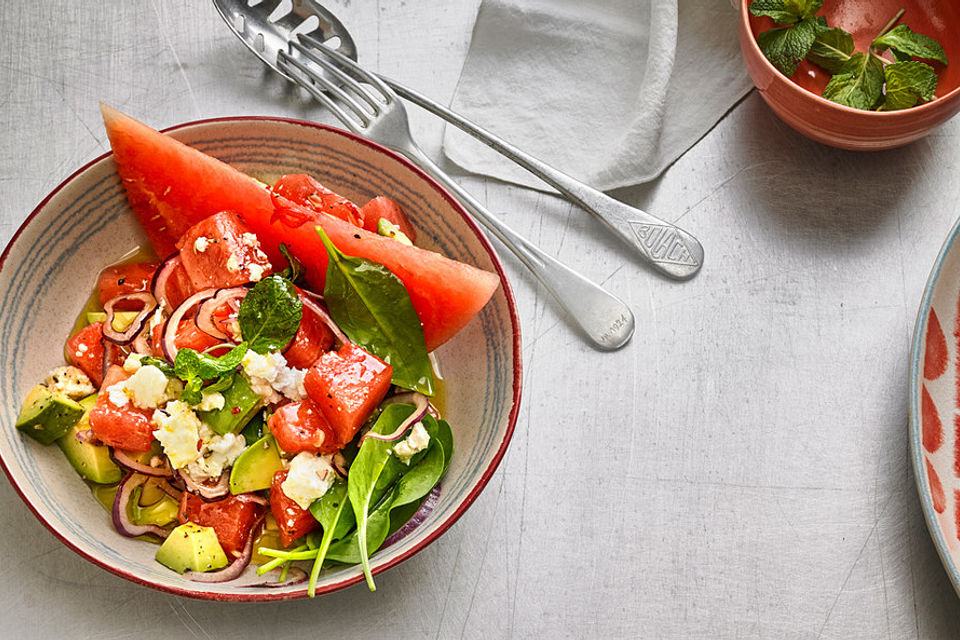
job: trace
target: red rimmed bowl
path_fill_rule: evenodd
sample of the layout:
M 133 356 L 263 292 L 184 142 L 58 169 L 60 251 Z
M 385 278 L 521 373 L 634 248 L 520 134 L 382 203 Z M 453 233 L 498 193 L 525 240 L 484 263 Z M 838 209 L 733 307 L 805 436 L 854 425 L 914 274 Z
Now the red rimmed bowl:
M 857 50 L 865 50 L 872 39 L 901 8 L 906 10 L 901 22 L 915 31 L 936 38 L 943 46 L 951 64 L 945 67 L 938 65 L 939 81 L 936 100 L 902 111 L 878 112 L 849 108 L 822 98 L 821 92 L 831 76 L 815 65 L 803 60 L 792 79 L 785 77 L 766 58 L 757 45 L 756 34 L 776 26 L 770 18 L 756 18 L 749 13 L 750 0 L 740 0 L 739 37 L 743 57 L 749 73 L 762 98 L 784 122 L 802 134 L 819 142 L 844 149 L 870 151 L 890 149 L 910 143 L 926 135 L 956 114 L 960 107 L 960 3 L 917 0 L 825 0 L 821 15 L 826 16 L 829 25 L 843 28 L 853 34 Z
M 233 582 L 205 584 L 188 581 L 154 561 L 155 545 L 122 537 L 113 528 L 109 516 L 55 445 L 47 448 L 23 436 L 13 427 L 21 404 L 29 388 L 63 360 L 63 342 L 94 285 L 99 269 L 146 241 L 129 208 L 110 153 L 87 164 L 54 190 L 28 217 L 0 257 L 0 406 L 0 460 L 12 485 L 40 521 L 76 553 L 115 574 L 141 584 L 180 595 L 213 600 L 240 601 L 277 600 L 305 597 L 306 584 L 270 589 L 245 585 L 261 581 L 245 576 Z M 373 143 L 334 128 L 293 120 L 251 117 L 211 120 L 185 124 L 167 130 L 171 135 L 271 184 L 280 173 L 308 173 L 349 198 L 362 202 L 378 194 L 396 198 L 417 227 L 419 245 L 499 274 L 501 285 L 489 303 L 465 329 L 436 352 L 445 381 L 444 414 L 454 431 L 456 450 L 434 511 L 412 533 L 372 557 L 373 573 L 380 573 L 417 553 L 448 529 L 479 495 L 500 462 L 513 433 L 521 394 L 521 357 L 519 324 L 512 292 L 496 253 L 459 204 L 443 189 L 405 159 Z M 332 592 L 363 580 L 359 566 L 326 570 L 318 584 L 317 593 Z
M 909 380 L 909 435 L 913 467 L 920 500 L 926 523 L 939 555 L 956 592 L 960 595 L 960 428 L 960 350 L 960 226 L 960 220 L 954 224 L 936 260 L 926 285 L 916 320 L 911 352 Z

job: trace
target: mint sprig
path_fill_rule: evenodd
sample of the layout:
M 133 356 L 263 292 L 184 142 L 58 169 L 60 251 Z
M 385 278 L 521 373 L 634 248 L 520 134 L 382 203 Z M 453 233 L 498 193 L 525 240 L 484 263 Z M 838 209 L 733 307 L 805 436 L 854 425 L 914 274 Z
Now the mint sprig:
M 934 99 L 937 85 L 936 69 L 913 58 L 936 61 L 944 65 L 948 64 L 947 56 L 939 42 L 933 38 L 913 31 L 905 24 L 896 25 L 906 11 L 901 9 L 879 33 L 865 52 L 856 52 L 852 35 L 841 28 L 829 27 L 824 17 L 815 15 L 822 6 L 822 0 L 754 0 L 749 8 L 752 15 L 769 17 L 782 26 L 770 29 L 757 35 L 758 46 L 771 63 L 788 77 L 794 75 L 800 62 L 805 58 L 833 75 L 823 92 L 823 97 L 851 108 L 889 111 L 908 108 Z M 894 63 L 880 55 L 887 50 L 894 56 Z

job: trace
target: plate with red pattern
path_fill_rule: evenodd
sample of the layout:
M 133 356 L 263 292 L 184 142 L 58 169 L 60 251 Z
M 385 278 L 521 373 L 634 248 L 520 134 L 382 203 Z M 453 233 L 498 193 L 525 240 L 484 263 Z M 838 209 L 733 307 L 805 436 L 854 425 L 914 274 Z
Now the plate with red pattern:
M 938 552 L 956 590 L 960 594 L 960 452 L 960 241 L 960 220 L 951 230 L 936 260 L 925 290 L 916 321 L 910 364 L 909 423 L 912 460 L 924 516 Z

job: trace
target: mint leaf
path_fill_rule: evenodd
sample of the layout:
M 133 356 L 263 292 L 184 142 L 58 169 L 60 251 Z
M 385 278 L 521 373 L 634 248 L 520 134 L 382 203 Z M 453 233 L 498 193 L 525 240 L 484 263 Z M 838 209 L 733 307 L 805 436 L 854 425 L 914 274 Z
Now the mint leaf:
M 202 400 L 202 395 L 203 379 L 196 377 L 191 377 L 186 383 L 181 394 L 180 399 L 188 404 L 194 405 L 199 404 Z
M 821 29 L 816 35 L 814 42 L 809 51 L 807 59 L 833 74 L 839 73 L 841 68 L 851 57 L 855 48 L 853 38 L 851 34 L 840 28 Z
M 793 13 L 803 19 L 811 18 L 820 10 L 823 4 L 823 0 L 784 0 L 783 4 L 786 10 Z
M 167 377 L 175 377 L 175 372 L 173 368 L 165 359 L 151 356 L 142 356 L 140 360 L 141 365 L 149 365 L 154 366 L 161 370 Z
M 804 59 L 810 51 L 815 41 L 818 31 L 821 27 L 820 21 L 815 18 L 807 18 L 790 27 L 775 28 L 758 34 L 757 39 L 758 46 L 771 63 L 788 78 L 795 73 L 800 60 Z
M 921 102 L 926 102 L 933 99 L 937 85 L 937 75 L 933 68 L 925 63 L 913 61 L 890 64 L 885 67 L 886 90 L 885 99 L 881 109 L 885 111 L 889 111 L 910 108 Z
M 319 225 L 317 230 L 326 248 L 329 259 L 326 274 L 324 297 L 332 319 L 352 341 L 392 366 L 392 383 L 428 395 L 433 395 L 433 371 L 425 345 L 422 325 L 403 282 L 384 265 L 365 258 L 345 255 L 336 248 Z
M 245 342 L 238 345 L 222 356 L 216 357 L 201 353 L 189 348 L 179 349 L 175 357 L 174 368 L 177 377 L 185 381 L 195 377 L 205 381 L 218 378 L 222 375 L 233 371 L 241 362 L 249 345 Z
M 838 74 L 834 75 L 823 91 L 823 97 L 827 99 L 849 107 L 863 109 L 873 109 L 882 98 L 884 79 L 883 63 L 875 56 L 857 52 L 853 55 L 850 60 L 841 67 Z
M 749 9 L 752 15 L 759 17 L 764 16 L 770 17 L 779 24 L 784 25 L 792 24 L 801 20 L 813 17 L 822 6 L 822 0 L 755 0 L 751 4 Z
M 879 51 L 883 51 L 887 49 L 893 49 L 895 53 L 927 59 L 937 60 L 945 65 L 949 63 L 943 48 L 938 41 L 928 36 L 914 32 L 906 25 L 900 24 L 873 41 L 872 47 Z M 898 61 L 902 58 L 897 56 Z
M 249 346 L 245 342 L 238 345 L 222 356 L 216 357 L 203 354 L 189 348 L 178 349 L 174 363 L 174 371 L 177 377 L 185 382 L 184 389 L 181 395 L 181 399 L 189 404 L 198 404 L 201 400 L 204 381 L 218 379 L 225 375 L 232 380 L 234 370 L 239 366 Z
M 262 354 L 283 349 L 296 336 L 302 317 L 302 304 L 292 282 L 277 275 L 272 275 L 258 282 L 242 300 L 238 314 L 238 319 L 241 335 L 252 351 Z

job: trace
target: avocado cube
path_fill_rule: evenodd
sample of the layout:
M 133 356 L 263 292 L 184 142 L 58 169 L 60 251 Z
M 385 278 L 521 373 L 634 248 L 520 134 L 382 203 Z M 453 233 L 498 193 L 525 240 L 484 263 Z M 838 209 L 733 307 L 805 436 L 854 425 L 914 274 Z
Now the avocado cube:
M 230 492 L 235 495 L 269 488 L 275 473 L 283 469 L 283 466 L 278 447 L 273 436 L 269 433 L 243 451 L 234 463 L 230 476 Z
M 175 527 L 157 551 L 156 560 L 162 564 L 181 574 L 188 570 L 199 572 L 215 570 L 227 566 L 228 559 L 219 542 L 213 528 L 201 526 L 190 522 Z
M 109 484 L 119 482 L 122 476 L 122 471 L 111 458 L 109 447 L 83 442 L 77 439 L 78 432 L 89 430 L 89 411 L 95 404 L 98 395 L 94 394 L 79 401 L 80 405 L 85 411 L 79 422 L 68 430 L 66 434 L 57 440 L 57 444 L 78 474 L 85 479 L 98 484 Z
M 79 422 L 84 413 L 83 407 L 78 403 L 62 395 L 53 392 L 43 385 L 37 385 L 31 390 L 26 399 L 15 426 L 20 430 L 47 446 L 64 435 Z
M 224 399 L 223 409 L 198 412 L 198 416 L 217 434 L 222 435 L 239 431 L 253 418 L 262 405 L 262 398 L 252 390 L 248 381 L 241 375 L 236 375 L 231 386 L 222 392 Z
M 140 313 L 137 311 L 115 311 L 112 326 L 117 331 L 125 331 Z M 87 324 L 92 324 L 96 322 L 102 322 L 106 320 L 107 316 L 105 312 L 92 311 L 86 313 Z
M 146 506 L 140 506 L 143 499 L 143 487 L 137 487 L 134 491 L 128 504 L 130 521 L 137 525 L 153 525 L 163 527 L 176 521 L 179 509 L 179 502 L 168 495 L 164 494 L 155 502 Z

